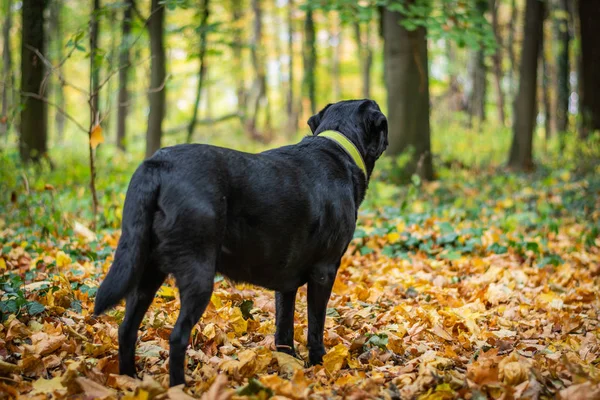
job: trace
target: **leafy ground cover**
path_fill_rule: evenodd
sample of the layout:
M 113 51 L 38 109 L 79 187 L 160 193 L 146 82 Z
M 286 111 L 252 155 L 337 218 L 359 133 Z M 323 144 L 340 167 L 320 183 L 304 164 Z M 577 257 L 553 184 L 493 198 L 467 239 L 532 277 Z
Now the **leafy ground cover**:
M 600 394 L 599 288 L 600 262 L 600 170 L 582 174 L 566 169 L 541 170 L 531 176 L 509 175 L 497 169 L 481 169 L 476 172 L 452 165 L 438 182 L 424 183 L 415 178 L 411 185 L 400 187 L 386 183 L 385 162 L 378 183 L 373 185 L 352 244 L 342 263 L 329 305 L 324 342 L 328 350 L 322 366 L 306 368 L 306 291 L 300 289 L 296 314 L 296 342 L 302 361 L 273 351 L 274 304 L 273 293 L 247 285 L 233 285 L 226 279 L 218 278 L 212 300 L 202 320 L 196 325 L 188 352 L 188 395 L 212 399 L 236 397 L 271 398 L 417 398 L 421 399 L 486 398 L 598 398 Z M 137 362 L 142 380 L 117 375 L 117 328 L 124 315 L 122 306 L 97 319 L 90 314 L 99 281 L 110 265 L 119 235 L 120 209 L 132 164 L 116 162 L 110 178 L 100 179 L 103 208 L 96 232 L 89 231 L 88 197 L 76 171 L 45 172 L 32 179 L 12 166 L 2 170 L 5 196 L 0 204 L 0 313 L 0 397 L 60 398 L 71 396 L 86 398 L 186 398 L 181 388 L 168 389 L 168 338 L 179 309 L 177 292 L 170 281 L 162 287 L 141 328 Z

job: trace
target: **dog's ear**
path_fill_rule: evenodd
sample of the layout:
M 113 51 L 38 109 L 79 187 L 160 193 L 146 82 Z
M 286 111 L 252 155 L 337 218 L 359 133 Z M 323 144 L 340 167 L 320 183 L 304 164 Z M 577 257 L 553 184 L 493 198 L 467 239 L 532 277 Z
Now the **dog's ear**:
M 387 119 L 383 113 L 377 108 L 377 110 L 372 109 L 368 111 L 365 117 L 365 122 L 367 133 L 370 139 L 371 147 L 370 151 L 372 152 L 374 156 L 378 158 L 384 152 L 388 145 L 388 126 Z
M 325 111 L 333 104 L 329 104 L 323 108 L 318 114 L 316 114 L 309 118 L 307 122 L 313 134 L 314 134 L 317 128 L 320 124 L 325 113 Z

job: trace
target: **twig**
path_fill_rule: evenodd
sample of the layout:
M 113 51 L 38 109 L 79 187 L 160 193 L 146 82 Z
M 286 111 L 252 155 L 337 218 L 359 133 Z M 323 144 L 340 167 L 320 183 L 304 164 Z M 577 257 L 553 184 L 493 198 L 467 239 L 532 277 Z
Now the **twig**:
M 26 92 L 21 91 L 20 94 L 23 96 L 34 98 L 54 107 L 63 115 L 72 122 L 80 129 L 87 134 L 89 130 L 85 128 L 76 120 L 68 113 L 62 108 L 56 104 L 50 101 L 46 98 L 36 93 Z
M 24 172 L 21 172 L 21 176 L 24 182 L 25 187 L 25 191 L 28 196 L 30 194 L 29 183 L 27 178 Z

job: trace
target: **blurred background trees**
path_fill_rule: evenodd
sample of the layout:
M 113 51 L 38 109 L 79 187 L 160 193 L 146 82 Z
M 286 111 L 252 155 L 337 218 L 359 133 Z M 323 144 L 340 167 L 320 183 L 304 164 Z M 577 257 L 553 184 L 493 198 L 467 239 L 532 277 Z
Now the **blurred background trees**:
M 75 148 L 90 140 L 92 150 L 103 140 L 107 152 L 113 146 L 138 158 L 151 156 L 161 146 L 194 141 L 251 149 L 287 143 L 308 132 L 305 123 L 308 117 L 329 103 L 345 99 L 370 97 L 378 101 L 389 120 L 390 145 L 387 154 L 395 160 L 395 175 L 399 181 L 416 173 L 423 179 L 436 179 L 436 164 L 453 161 L 446 154 L 452 146 L 469 150 L 469 140 L 505 141 L 503 158 L 513 170 L 530 171 L 536 167 L 536 141 L 558 141 L 560 148 L 575 140 L 584 146 L 600 128 L 600 23 L 600 1 L 594 0 L 388 0 L 384 2 L 339 0 L 232 0 L 221 2 L 202 0 L 5 0 L 0 8 L 2 63 L 0 82 L 0 132 L 3 149 L 18 145 L 23 163 L 59 159 L 64 148 Z M 447 148 L 432 149 L 432 137 L 442 138 Z M 77 127 L 89 125 L 88 138 Z

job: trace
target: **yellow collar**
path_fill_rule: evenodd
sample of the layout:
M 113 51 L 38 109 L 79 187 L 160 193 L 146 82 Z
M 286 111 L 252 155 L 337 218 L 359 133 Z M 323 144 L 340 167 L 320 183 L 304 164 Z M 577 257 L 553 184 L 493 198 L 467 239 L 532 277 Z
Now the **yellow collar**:
M 361 155 L 356 147 L 347 137 L 340 133 L 336 131 L 330 130 L 321 132 L 317 136 L 325 137 L 335 142 L 343 148 L 351 157 L 355 163 L 361 170 L 364 174 L 366 180 L 368 176 L 364 161 Z

